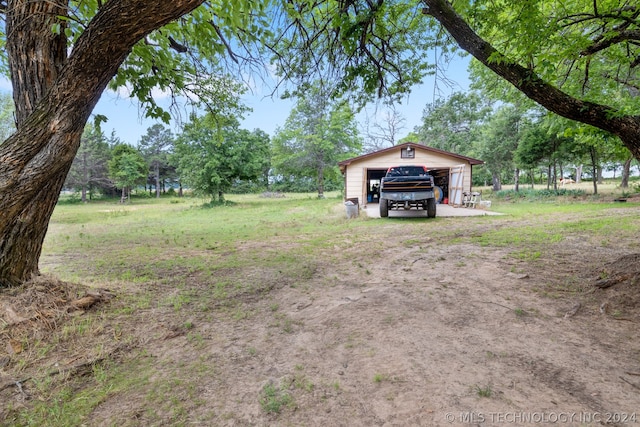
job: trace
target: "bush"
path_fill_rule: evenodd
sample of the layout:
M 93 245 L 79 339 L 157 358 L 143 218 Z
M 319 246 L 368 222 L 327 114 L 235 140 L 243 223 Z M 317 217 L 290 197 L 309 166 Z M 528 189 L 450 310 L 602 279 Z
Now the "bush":
M 507 201 L 510 200 L 525 200 L 536 201 L 548 199 L 553 199 L 559 197 L 582 197 L 587 193 L 581 189 L 567 189 L 563 188 L 558 190 L 548 189 L 541 189 L 537 190 L 531 189 L 524 189 L 516 192 L 515 190 L 502 190 L 494 193 L 494 197 L 498 199 Z

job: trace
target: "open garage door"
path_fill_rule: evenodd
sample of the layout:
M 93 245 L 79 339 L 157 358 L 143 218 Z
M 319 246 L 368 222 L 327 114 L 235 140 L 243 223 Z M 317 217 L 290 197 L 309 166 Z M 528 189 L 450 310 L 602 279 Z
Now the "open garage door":
M 368 203 L 379 203 L 379 194 L 380 180 L 384 177 L 386 173 L 386 169 L 371 168 L 367 168 L 364 175 L 366 178 L 363 183 L 363 193 L 365 197 L 364 200 Z

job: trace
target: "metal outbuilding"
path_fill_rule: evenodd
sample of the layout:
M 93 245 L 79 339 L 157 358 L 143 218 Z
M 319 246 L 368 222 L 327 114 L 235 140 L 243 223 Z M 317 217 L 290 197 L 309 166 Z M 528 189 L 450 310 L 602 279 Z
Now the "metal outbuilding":
M 345 200 L 358 201 L 359 206 L 365 206 L 369 203 L 377 203 L 377 187 L 389 167 L 400 165 L 425 165 L 434 177 L 435 183 L 439 190 L 438 199 L 439 203 L 447 203 L 455 206 L 461 204 L 463 192 L 472 192 L 472 166 L 484 164 L 481 160 L 433 148 L 417 143 L 409 142 L 342 161 L 338 164 L 345 180 Z

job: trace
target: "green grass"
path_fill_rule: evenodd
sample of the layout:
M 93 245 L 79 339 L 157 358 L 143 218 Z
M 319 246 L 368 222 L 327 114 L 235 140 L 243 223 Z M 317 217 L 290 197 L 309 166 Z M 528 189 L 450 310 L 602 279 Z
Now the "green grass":
M 270 413 L 279 414 L 284 408 L 293 404 L 293 399 L 290 394 L 283 389 L 283 387 L 279 387 L 271 383 L 268 383 L 263 387 L 259 401 L 262 408 L 265 412 Z
M 476 394 L 480 397 L 484 397 L 488 398 L 492 396 L 492 391 L 490 386 L 488 385 L 484 387 L 481 387 L 477 385 L 474 388 L 476 392 Z
M 502 217 L 484 217 L 478 220 L 491 226 L 482 232 L 470 235 L 456 236 L 452 241 L 456 242 L 469 241 L 487 247 L 503 247 L 511 249 L 511 257 L 528 262 L 535 261 L 544 256 L 546 245 L 562 244 L 568 236 L 590 242 L 598 246 L 607 246 L 614 235 L 618 238 L 632 238 L 640 233 L 640 223 L 632 212 L 638 204 L 597 203 L 590 201 L 576 202 L 567 198 L 548 203 L 533 203 L 526 201 L 515 203 L 499 202 L 492 205 L 492 210 L 507 214 L 509 219 Z M 611 214 L 610 209 L 617 209 L 619 213 Z
M 106 280 L 121 280 L 129 282 L 147 282 L 163 279 L 168 271 L 179 269 L 214 275 L 226 268 L 235 268 L 244 263 L 259 263 L 277 265 L 308 255 L 334 244 L 333 239 L 325 238 L 357 224 L 366 227 L 366 221 L 347 222 L 342 212 L 334 209 L 341 202 L 335 197 L 322 200 L 311 198 L 261 199 L 257 197 L 239 196 L 234 205 L 202 209 L 195 198 L 188 202 L 173 204 L 166 199 L 144 199 L 134 204 L 123 206 L 109 202 L 101 202 L 84 205 L 68 204 L 57 206 L 44 247 L 45 255 L 64 257 L 65 265 L 57 264 L 49 270 L 66 281 L 88 276 Z M 247 243 L 275 241 L 292 246 L 295 251 L 285 251 Z M 297 264 L 295 273 L 304 278 L 313 274 L 313 264 Z M 239 249 L 243 251 L 242 256 L 236 256 Z M 86 257 L 92 258 L 92 262 L 86 263 Z

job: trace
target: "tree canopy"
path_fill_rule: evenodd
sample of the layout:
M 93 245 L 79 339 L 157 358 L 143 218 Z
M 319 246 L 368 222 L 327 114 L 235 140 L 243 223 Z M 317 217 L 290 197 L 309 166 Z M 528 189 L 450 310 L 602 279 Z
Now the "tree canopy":
M 331 178 L 338 174 L 337 169 L 338 162 L 356 154 L 362 145 L 355 121 L 353 112 L 347 104 L 333 102 L 323 90 L 321 86 L 315 86 L 309 91 L 308 96 L 299 100 L 287 119 L 283 128 L 277 130 L 273 142 L 275 174 L 285 177 L 293 176 L 311 178 L 315 180 L 319 198 L 324 196 L 324 186 L 325 178 Z
M 172 132 L 160 124 L 156 124 L 147 129 L 147 133 L 141 137 L 139 144 L 139 148 L 143 156 L 149 165 L 152 176 L 151 175 L 155 189 L 156 197 L 159 198 L 161 191 L 161 178 L 165 177 L 160 175 L 163 172 L 167 173 L 172 169 L 169 164 L 169 157 L 173 149 L 174 142 Z
M 140 152 L 130 145 L 124 144 L 115 146 L 112 152 L 112 158 L 108 161 L 109 175 L 116 185 L 122 189 L 122 195 L 121 202 L 125 201 L 132 187 L 145 181 L 148 170 L 148 166 L 145 161 Z
M 82 136 L 80 147 L 74 160 L 65 182 L 65 188 L 73 189 L 81 193 L 81 200 L 86 203 L 88 194 L 90 199 L 94 192 L 99 189 L 105 190 L 111 188 L 113 184 L 108 175 L 108 162 L 111 158 L 111 154 L 109 144 L 105 136 L 99 129 L 92 125 L 88 124 Z
M 224 193 L 229 191 L 235 180 L 257 180 L 263 177 L 264 171 L 269 165 L 269 136 L 258 129 L 252 132 L 239 128 L 239 123 L 235 120 L 219 121 L 209 114 L 202 117 L 192 116 L 190 122 L 185 124 L 183 130 L 176 138 L 174 161 L 183 182 L 191 187 L 198 194 L 215 200 L 224 201 Z
M 478 131 L 480 126 L 488 117 L 492 110 L 487 98 L 475 90 L 468 93 L 456 92 L 446 99 L 440 99 L 432 103 L 427 104 L 424 111 L 421 124 L 416 129 L 420 141 L 428 146 L 465 155 L 471 155 L 473 150 L 473 144 L 479 138 Z

